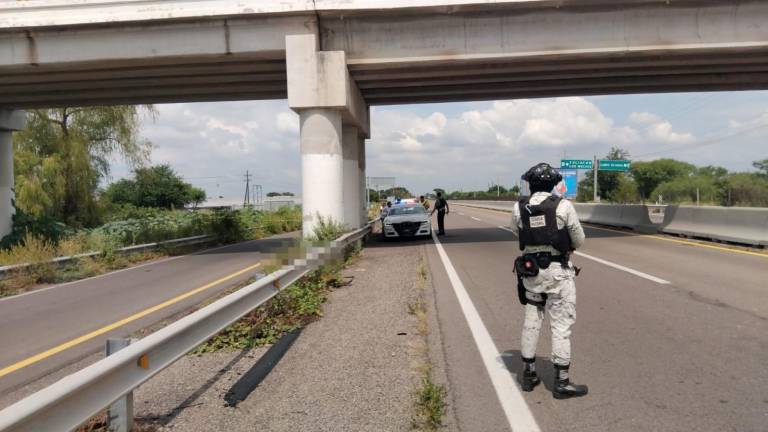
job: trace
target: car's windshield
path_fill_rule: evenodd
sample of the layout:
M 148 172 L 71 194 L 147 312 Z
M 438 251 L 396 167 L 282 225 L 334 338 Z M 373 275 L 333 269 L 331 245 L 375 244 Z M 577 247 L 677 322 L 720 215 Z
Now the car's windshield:
M 420 206 L 412 206 L 392 207 L 387 214 L 392 215 L 401 215 L 418 214 L 422 214 L 426 213 L 425 207 L 418 205 Z

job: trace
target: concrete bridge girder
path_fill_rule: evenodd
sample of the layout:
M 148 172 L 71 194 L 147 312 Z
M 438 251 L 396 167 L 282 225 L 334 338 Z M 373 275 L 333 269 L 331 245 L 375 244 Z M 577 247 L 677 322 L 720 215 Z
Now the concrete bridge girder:
M 254 8 L 234 0 L 200 1 L 142 1 L 143 9 L 124 2 L 85 0 L 76 10 L 68 8 L 67 3 L 29 2 L 0 7 L 0 49 L 1 104 L 21 108 L 92 104 L 141 103 L 282 98 L 286 98 L 286 35 L 316 36 L 317 54 L 331 62 L 343 58 L 366 103 L 373 104 L 571 95 L 706 90 L 768 89 L 768 3 L 756 0 L 663 2 L 646 0 L 520 1 L 482 1 L 394 0 L 383 6 L 360 0 L 258 2 Z M 571 81 L 566 87 L 553 85 L 553 81 Z
M 755 0 L 729 1 L 583 0 L 575 3 L 556 0 L 392 0 L 385 5 L 365 0 L 286 0 L 279 2 L 254 2 L 255 7 L 237 0 L 141 0 L 141 9 L 128 0 L 85 0 L 75 9 L 65 0 L 40 0 L 0 6 L 0 106 L 16 108 L 286 98 L 300 117 L 305 231 L 311 234 L 318 212 L 353 227 L 364 219 L 365 138 L 370 134 L 368 105 L 382 104 L 679 91 L 768 89 L 768 2 Z M 351 185 L 355 183 L 353 137 L 358 136 L 357 160 L 359 219 L 344 207 L 356 201 Z

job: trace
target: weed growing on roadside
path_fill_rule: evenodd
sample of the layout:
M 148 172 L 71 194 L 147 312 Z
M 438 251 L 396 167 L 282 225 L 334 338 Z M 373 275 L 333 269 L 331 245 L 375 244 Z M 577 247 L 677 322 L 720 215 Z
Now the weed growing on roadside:
M 346 229 L 344 225 L 335 221 L 331 218 L 325 218 L 318 213 L 317 216 L 318 220 L 317 224 L 314 228 L 313 235 L 309 239 L 313 241 L 326 243 L 334 240 L 338 238 L 346 232 Z
M 325 266 L 310 273 L 294 284 L 284 289 L 265 304 L 256 309 L 197 348 L 194 353 L 199 355 L 210 352 L 237 350 L 274 343 L 284 334 L 305 326 L 322 315 L 322 305 L 327 299 L 328 292 L 341 285 L 340 265 Z
M 422 378 L 416 401 L 416 411 L 413 420 L 413 429 L 421 431 L 438 431 L 442 426 L 442 419 L 446 411 L 447 405 L 445 401 L 447 394 L 446 388 L 442 385 L 437 384 L 433 382 L 429 373 Z
M 341 270 L 360 250 L 358 246 L 345 249 L 344 260 L 327 264 L 311 272 L 292 285 L 282 290 L 265 304 L 261 306 L 195 349 L 194 353 L 199 355 L 205 353 L 226 350 L 237 350 L 274 343 L 284 334 L 305 326 L 315 319 L 322 315 L 322 305 L 327 299 L 328 292 L 342 285 Z M 312 241 L 325 243 L 334 240 L 344 233 L 344 226 L 331 220 L 320 217 Z M 278 269 L 277 265 L 271 264 L 265 267 L 268 273 Z
M 432 366 L 429 360 L 427 343 L 426 339 L 429 333 L 428 311 L 424 296 L 424 292 L 428 279 L 427 270 L 422 257 L 417 266 L 417 278 L 415 283 L 413 297 L 407 304 L 408 313 L 415 316 L 417 332 L 421 337 L 412 348 L 414 355 L 420 357 L 414 368 L 416 374 L 420 376 L 415 394 L 412 421 L 412 428 L 417 431 L 432 432 L 439 430 L 442 426 L 442 420 L 447 408 L 445 400 L 447 396 L 447 390 L 445 386 L 434 382 L 432 376 Z

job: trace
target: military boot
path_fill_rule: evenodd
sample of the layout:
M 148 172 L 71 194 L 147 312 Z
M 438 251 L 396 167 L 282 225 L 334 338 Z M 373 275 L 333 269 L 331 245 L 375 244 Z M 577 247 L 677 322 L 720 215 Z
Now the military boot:
M 521 387 L 524 392 L 530 392 L 541 382 L 536 373 L 535 368 L 535 358 L 527 358 L 523 357 L 522 359 L 524 367 L 521 376 Z
M 569 371 L 569 365 L 559 365 L 555 364 L 555 382 L 552 393 L 555 399 L 565 399 L 573 397 L 578 397 L 585 396 L 588 392 L 588 386 L 575 384 L 570 383 L 568 371 Z

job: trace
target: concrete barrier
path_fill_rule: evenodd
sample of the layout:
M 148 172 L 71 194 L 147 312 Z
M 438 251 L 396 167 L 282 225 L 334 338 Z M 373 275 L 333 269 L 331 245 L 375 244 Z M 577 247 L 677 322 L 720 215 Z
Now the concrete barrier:
M 741 243 L 756 246 L 768 246 L 768 208 L 726 207 L 702 206 L 668 206 L 665 211 L 664 220 L 661 227 L 661 232 L 711 240 Z
M 622 205 L 579 203 L 573 203 L 581 222 L 591 223 L 610 226 L 629 228 L 642 233 L 658 233 L 658 225 L 651 222 L 648 212 L 648 207 L 641 205 Z M 463 205 L 471 207 L 505 211 L 511 211 L 512 206 L 516 205 L 516 201 L 454 201 L 455 204 Z
M 638 233 L 651 234 L 660 232 L 717 241 L 723 241 L 758 246 L 768 246 L 768 208 L 696 206 L 665 206 L 663 223 L 653 223 L 649 214 L 649 207 L 656 208 L 660 206 L 598 204 L 588 203 L 573 203 L 581 222 L 632 229 Z M 457 201 L 454 203 L 474 207 L 506 211 L 510 211 L 515 201 Z
M 651 223 L 647 206 L 643 205 L 620 205 L 604 204 L 574 203 L 580 221 L 590 223 L 617 227 L 628 228 L 641 233 L 657 233 L 659 225 Z
M 480 208 L 500 211 L 511 212 L 513 206 L 518 202 L 514 201 L 482 201 L 478 200 L 464 201 L 454 201 L 449 201 L 449 206 L 454 204 L 459 205 L 463 205 L 469 207 Z

